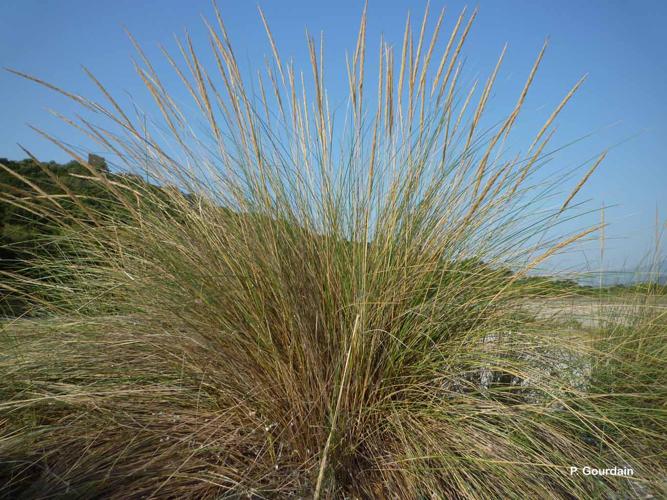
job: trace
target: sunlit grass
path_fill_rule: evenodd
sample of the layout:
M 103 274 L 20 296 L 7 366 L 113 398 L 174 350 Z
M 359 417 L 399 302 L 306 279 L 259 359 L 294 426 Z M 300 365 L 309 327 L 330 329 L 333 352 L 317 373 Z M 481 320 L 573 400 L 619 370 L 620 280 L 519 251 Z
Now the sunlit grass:
M 282 58 L 267 26 L 273 58 L 251 86 L 242 76 L 220 16 L 208 27 L 216 65 L 204 68 L 189 38 L 181 42 L 182 64 L 168 56 L 200 113 L 193 118 L 177 102 L 139 48 L 137 69 L 159 110 L 150 133 L 142 116 L 133 119 L 100 84 L 103 100 L 97 103 L 24 75 L 71 97 L 105 126 L 85 118 L 70 122 L 140 177 L 119 180 L 95 169 L 66 144 L 53 140 L 82 164 L 113 201 L 113 209 L 95 208 L 66 189 L 58 195 L 47 194 L 25 179 L 25 192 L 11 191 L 1 197 L 62 226 L 28 273 L 6 274 L 4 288 L 31 301 L 33 318 L 3 323 L 0 389 L 0 492 L 11 496 L 209 497 L 514 498 L 595 498 L 613 492 L 660 491 L 664 486 L 664 324 L 642 321 L 619 327 L 616 323 L 592 335 L 537 315 L 527 306 L 542 290 L 521 280 L 558 251 L 595 234 L 596 226 L 555 239 L 540 236 L 557 227 L 573 199 L 604 157 L 603 153 L 563 201 L 548 213 L 537 211 L 546 190 L 538 173 L 548 154 L 554 120 L 582 82 L 576 82 L 519 157 L 507 157 L 505 149 L 543 55 L 543 47 L 507 115 L 491 130 L 480 128 L 504 52 L 487 81 L 468 90 L 459 85 L 461 48 L 475 14 L 462 13 L 449 37 L 439 40 L 440 16 L 430 37 L 422 24 L 416 39 L 408 23 L 400 49 L 382 42 L 373 87 L 368 84 L 364 14 L 355 50 L 348 58 L 349 104 L 344 116 L 333 116 L 327 99 L 321 48 L 310 38 L 311 74 L 304 76 Z M 632 478 L 570 476 L 570 465 L 605 468 L 630 465 L 636 472 Z

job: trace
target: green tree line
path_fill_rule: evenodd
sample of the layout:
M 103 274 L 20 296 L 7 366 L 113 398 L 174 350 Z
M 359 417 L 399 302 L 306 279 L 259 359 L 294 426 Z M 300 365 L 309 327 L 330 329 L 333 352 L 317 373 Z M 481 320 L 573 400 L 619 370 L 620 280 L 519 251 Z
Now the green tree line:
M 75 211 L 81 210 L 81 206 L 88 206 L 98 214 L 115 208 L 106 188 L 92 178 L 88 169 L 76 161 L 61 163 L 53 161 L 38 163 L 32 159 L 14 160 L 0 157 L 0 187 L 5 195 L 0 198 L 0 280 L 3 273 L 31 273 L 30 264 L 44 249 L 44 244 L 57 235 L 60 228 L 47 218 L 18 206 L 12 200 L 27 196 L 34 196 L 37 188 L 42 192 L 50 195 L 63 193 L 63 187 L 78 198 L 81 205 L 77 205 L 66 196 L 58 202 Z M 579 285 L 576 281 L 559 279 L 547 276 L 524 277 L 517 281 L 517 285 L 534 287 L 546 296 L 572 291 L 578 293 L 592 293 L 594 288 Z M 147 183 L 137 176 L 110 172 L 104 158 L 91 154 L 87 162 L 102 174 L 119 183 L 131 182 L 160 193 L 161 188 Z M 18 299 L 0 291 L 0 315 L 15 315 L 25 309 Z M 485 263 L 470 259 L 463 267 L 471 273 L 485 268 Z M 621 292 L 636 289 L 640 284 L 631 286 L 618 285 L 605 291 Z M 505 269 L 503 274 L 511 272 Z

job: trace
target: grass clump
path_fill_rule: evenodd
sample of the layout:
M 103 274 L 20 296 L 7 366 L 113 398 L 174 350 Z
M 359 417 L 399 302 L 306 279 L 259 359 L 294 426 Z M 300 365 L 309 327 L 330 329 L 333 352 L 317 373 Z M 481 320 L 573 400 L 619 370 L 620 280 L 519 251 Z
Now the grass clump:
M 3 494 L 33 496 L 184 497 L 447 498 L 587 497 L 659 487 L 665 461 L 651 451 L 666 435 L 636 416 L 650 412 L 652 424 L 664 417 L 664 409 L 626 395 L 642 388 L 626 378 L 620 394 L 590 364 L 613 352 L 528 312 L 524 303 L 540 295 L 539 287 L 520 285 L 528 273 L 555 253 L 596 231 L 592 228 L 546 242 L 538 237 L 559 222 L 582 183 L 554 211 L 535 217 L 545 192 L 537 173 L 545 163 L 554 119 L 582 82 L 567 93 L 521 157 L 507 158 L 505 147 L 544 52 L 543 47 L 515 104 L 493 129 L 482 128 L 484 114 L 502 58 L 479 92 L 460 88 L 460 51 L 475 15 L 461 14 L 442 49 L 438 41 L 442 15 L 430 37 L 425 34 L 426 16 L 416 41 L 408 22 L 400 55 L 382 41 L 378 73 L 371 92 L 366 68 L 366 15 L 348 65 L 349 102 L 342 124 L 329 110 L 320 48 L 308 37 L 313 76 L 302 76 L 283 60 L 267 27 L 273 58 L 252 86 L 246 85 L 218 11 L 214 25 L 208 25 L 216 67 L 204 68 L 188 37 L 180 46 L 185 65 L 168 56 L 201 115 L 191 118 L 175 101 L 140 48 L 137 69 L 159 109 L 159 134 L 149 133 L 100 86 L 104 100 L 97 102 L 53 87 L 108 124 L 69 121 L 138 175 L 119 182 L 61 143 L 113 203 L 101 210 L 69 192 L 43 194 L 25 178 L 25 193 L 5 195 L 2 199 L 48 218 L 60 229 L 31 265 L 31 273 L 6 273 L 5 290 L 31 300 L 35 319 L 17 319 L 3 324 L 0 389 L 0 475 Z M 634 478 L 570 476 L 569 466 L 613 467 L 632 465 Z M 645 366 L 626 356 L 618 361 L 628 368 Z

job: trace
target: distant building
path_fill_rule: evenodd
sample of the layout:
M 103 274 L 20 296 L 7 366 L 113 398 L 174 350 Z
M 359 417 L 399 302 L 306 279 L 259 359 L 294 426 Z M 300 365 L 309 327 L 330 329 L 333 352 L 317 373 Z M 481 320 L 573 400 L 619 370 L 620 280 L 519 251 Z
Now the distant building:
M 108 167 L 105 158 L 101 156 L 95 154 L 89 153 L 88 156 L 88 164 L 92 167 L 99 170 L 108 171 Z

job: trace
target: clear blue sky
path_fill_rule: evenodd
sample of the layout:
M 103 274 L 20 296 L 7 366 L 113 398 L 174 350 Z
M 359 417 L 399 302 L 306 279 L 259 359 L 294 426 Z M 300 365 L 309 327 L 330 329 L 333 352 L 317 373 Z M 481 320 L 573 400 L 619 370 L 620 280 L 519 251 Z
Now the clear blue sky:
M 516 95 L 544 38 L 550 36 L 550 47 L 524 112 L 527 130 L 543 119 L 569 88 L 582 74 L 589 73 L 588 82 L 559 120 L 559 145 L 593 132 L 593 136 L 570 148 L 560 158 L 565 169 L 629 138 L 614 149 L 579 197 L 592 208 L 615 204 L 606 211 L 608 244 L 605 267 L 631 266 L 650 248 L 657 205 L 663 220 L 667 217 L 667 40 L 667 1 L 548 1 L 508 0 L 479 2 L 480 12 L 465 52 L 468 74 L 485 78 L 505 41 L 510 45 L 494 102 L 504 105 L 503 96 Z M 71 91 L 93 93 L 79 67 L 85 65 L 118 96 L 128 93 L 140 104 L 147 97 L 130 64 L 133 48 L 122 30 L 125 25 L 150 54 L 157 55 L 158 42 L 174 49 L 173 36 L 188 28 L 199 46 L 206 51 L 205 33 L 200 16 L 213 14 L 209 1 L 143 0 L 4 0 L 0 8 L 0 65 L 38 75 Z M 305 62 L 304 28 L 325 33 L 329 88 L 344 92 L 344 53 L 353 47 L 362 5 L 359 1 L 284 0 L 259 2 L 266 14 L 283 55 L 293 55 L 298 63 Z M 66 160 L 65 155 L 36 135 L 25 124 L 39 125 L 63 139 L 85 144 L 45 111 L 49 107 L 66 113 L 74 110 L 69 102 L 3 71 L 0 75 L 0 157 L 23 158 L 17 143 L 25 145 L 42 159 Z M 218 0 L 239 58 L 258 68 L 268 48 L 254 1 Z M 369 48 L 377 47 L 380 32 L 400 44 L 406 11 L 421 18 L 426 1 L 369 0 Z M 581 268 L 587 258 L 592 269 L 599 265 L 594 244 L 588 249 L 558 259 L 559 266 Z M 430 2 L 433 10 L 447 6 L 449 28 L 465 1 Z

